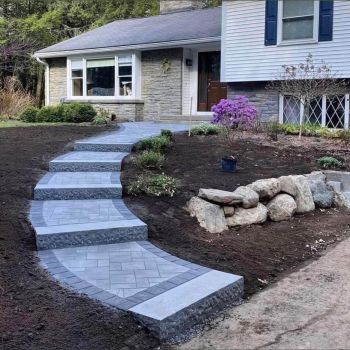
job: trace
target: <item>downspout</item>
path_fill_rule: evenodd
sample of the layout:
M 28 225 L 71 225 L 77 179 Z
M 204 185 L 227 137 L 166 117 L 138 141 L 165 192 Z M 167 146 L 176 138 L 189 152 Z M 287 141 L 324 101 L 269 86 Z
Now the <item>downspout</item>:
M 36 56 L 35 57 L 36 59 L 39 63 L 44 65 L 45 67 L 45 106 L 48 106 L 50 103 L 50 69 L 49 65 L 46 60 L 43 60 Z

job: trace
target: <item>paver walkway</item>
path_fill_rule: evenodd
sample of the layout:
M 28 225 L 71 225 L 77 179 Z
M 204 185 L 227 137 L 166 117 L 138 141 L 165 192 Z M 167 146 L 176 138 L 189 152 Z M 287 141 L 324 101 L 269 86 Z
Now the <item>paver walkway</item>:
M 35 198 L 31 207 L 30 218 L 36 232 L 36 238 L 42 265 L 58 280 L 76 291 L 103 302 L 107 305 L 131 312 L 145 325 L 161 339 L 168 340 L 185 337 L 188 332 L 207 318 L 211 317 L 228 305 L 239 303 L 243 290 L 243 277 L 217 271 L 191 263 L 170 255 L 147 241 L 147 225 L 130 212 L 121 199 L 122 189 L 120 182 L 120 172 L 123 158 L 131 151 L 133 145 L 141 139 L 160 134 L 161 129 L 169 129 L 174 132 L 185 131 L 187 127 L 180 124 L 142 123 L 123 123 L 119 130 L 103 134 L 99 136 L 76 142 L 74 151 L 50 161 L 50 173 L 44 176 L 35 188 Z

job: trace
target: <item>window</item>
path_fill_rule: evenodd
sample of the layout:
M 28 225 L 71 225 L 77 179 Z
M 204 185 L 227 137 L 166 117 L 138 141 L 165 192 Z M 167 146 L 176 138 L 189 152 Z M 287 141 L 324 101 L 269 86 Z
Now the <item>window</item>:
M 122 96 L 131 96 L 133 87 L 132 84 L 132 57 L 130 56 L 123 56 L 118 58 L 118 69 L 119 91 L 119 95 Z
M 110 59 L 96 60 L 88 60 L 86 64 L 87 72 L 87 79 L 86 83 L 88 96 L 115 96 L 115 58 Z
M 123 55 L 111 57 L 101 58 L 84 58 L 67 60 L 69 68 L 68 73 L 68 97 L 74 99 L 88 99 L 92 97 L 97 99 L 101 98 L 126 98 L 135 97 L 135 65 L 138 61 L 134 59 L 134 55 Z
M 349 101 L 349 95 L 338 95 L 336 96 L 323 96 L 312 101 L 308 107 L 306 105 L 305 122 L 307 124 L 312 124 L 317 126 L 321 126 L 333 129 L 349 129 L 349 112 L 350 108 Z M 301 115 L 303 112 L 303 105 L 298 98 L 290 96 L 281 96 L 282 109 L 282 113 L 280 121 L 285 124 L 299 124 Z
M 279 24 L 280 30 L 280 42 L 311 40 L 317 40 L 318 12 L 318 1 L 310 0 L 284 0 L 280 2 L 280 8 L 279 12 L 280 16 L 280 20 Z
M 72 88 L 72 96 L 83 96 L 83 60 L 72 60 L 71 64 L 72 74 L 71 72 Z

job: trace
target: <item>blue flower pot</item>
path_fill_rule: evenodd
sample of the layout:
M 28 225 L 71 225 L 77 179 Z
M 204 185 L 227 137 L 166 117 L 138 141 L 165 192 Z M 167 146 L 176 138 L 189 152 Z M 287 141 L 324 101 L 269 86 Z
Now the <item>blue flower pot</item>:
M 230 157 L 223 157 L 221 161 L 223 171 L 232 173 L 236 171 L 237 164 L 237 160 Z

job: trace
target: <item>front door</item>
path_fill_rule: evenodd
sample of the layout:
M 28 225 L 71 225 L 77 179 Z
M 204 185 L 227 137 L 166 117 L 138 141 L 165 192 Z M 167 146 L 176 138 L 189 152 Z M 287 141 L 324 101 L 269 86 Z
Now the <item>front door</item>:
M 219 51 L 216 52 L 203 52 L 199 53 L 198 60 L 198 111 L 207 112 L 211 110 L 212 106 L 218 103 L 222 99 L 227 99 L 227 84 L 220 82 L 220 76 L 221 56 Z

